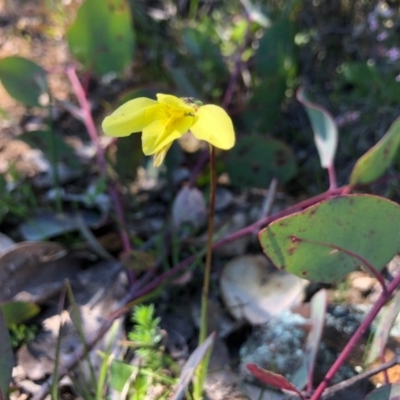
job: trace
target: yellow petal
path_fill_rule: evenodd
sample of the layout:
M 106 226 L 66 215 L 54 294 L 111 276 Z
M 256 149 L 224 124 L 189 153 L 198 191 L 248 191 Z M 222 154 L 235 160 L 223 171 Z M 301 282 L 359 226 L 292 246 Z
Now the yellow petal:
M 186 103 L 181 99 L 175 96 L 162 94 L 157 94 L 157 99 L 159 103 L 165 105 L 173 110 L 177 111 L 181 111 L 185 114 L 194 116 L 195 112 L 196 111 L 194 107 L 189 105 Z
M 172 117 L 160 119 L 155 121 L 143 130 L 142 139 L 142 145 L 144 154 L 149 155 L 160 152 L 164 148 L 188 131 L 193 123 L 194 117 L 183 117 L 175 120 L 173 115 Z
M 227 150 L 233 147 L 235 142 L 235 134 L 232 122 L 227 113 L 220 107 L 213 105 L 206 105 L 199 108 L 196 115 L 197 116 L 196 120 L 191 128 L 191 131 L 196 138 L 207 141 L 214 146 L 221 149 Z
M 172 142 L 171 142 L 160 151 L 156 153 L 155 154 L 153 160 L 153 164 L 155 167 L 159 167 L 162 163 L 168 151 L 172 144 Z
M 133 133 L 142 131 L 144 128 L 157 118 L 160 112 L 160 106 L 157 101 L 142 97 L 143 98 L 137 98 L 129 101 L 118 108 L 109 116 L 105 118 L 102 124 L 103 131 L 110 136 L 118 137 L 127 136 Z

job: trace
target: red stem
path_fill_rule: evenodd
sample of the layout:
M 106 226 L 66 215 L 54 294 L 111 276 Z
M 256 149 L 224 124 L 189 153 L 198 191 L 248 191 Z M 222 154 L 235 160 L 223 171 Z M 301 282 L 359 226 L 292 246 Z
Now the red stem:
M 351 352 L 373 321 L 381 309 L 389 299 L 390 297 L 400 284 L 400 275 L 399 273 L 388 286 L 386 292 L 382 292 L 378 299 L 374 304 L 369 312 L 340 354 L 325 376 L 324 380 L 317 387 L 310 400 L 319 400 L 323 394 L 324 391 L 337 372 L 349 356 Z
M 326 169 L 328 169 L 328 173 L 330 185 L 330 190 L 333 190 L 337 188 L 336 172 L 333 164 Z
M 226 244 L 252 233 L 256 230 L 276 220 L 285 216 L 299 211 L 326 199 L 332 196 L 339 195 L 346 189 L 346 186 L 333 190 L 329 190 L 313 197 L 302 201 L 275 214 L 264 218 L 214 243 L 213 249 L 219 248 Z M 171 278 L 176 274 L 183 270 L 196 260 L 197 255 L 192 255 L 169 270 L 158 276 L 151 282 L 134 294 L 135 298 L 141 297 L 150 292 L 162 284 L 166 280 Z
M 100 142 L 97 129 L 92 116 L 90 104 L 87 98 L 86 94 L 73 66 L 68 66 L 66 69 L 66 74 L 69 79 L 78 101 L 81 108 L 81 115 L 87 131 L 92 142 L 96 146 L 97 159 L 99 167 L 103 176 L 107 176 L 107 167 L 104 154 L 104 150 L 101 145 Z M 119 195 L 113 183 L 109 183 L 108 188 L 109 194 L 113 202 L 120 226 L 119 230 L 124 252 L 131 252 L 131 246 L 129 236 L 127 232 L 126 225 Z

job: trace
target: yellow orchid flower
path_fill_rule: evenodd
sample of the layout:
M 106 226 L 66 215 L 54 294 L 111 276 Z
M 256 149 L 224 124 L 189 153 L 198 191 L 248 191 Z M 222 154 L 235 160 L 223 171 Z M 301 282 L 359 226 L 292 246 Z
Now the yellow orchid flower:
M 102 124 L 103 131 L 109 136 L 118 137 L 128 136 L 133 133 L 142 132 L 142 147 L 145 155 L 154 155 L 154 165 L 158 167 L 162 162 L 173 141 L 189 131 L 199 140 L 205 140 L 215 147 L 226 150 L 232 148 L 235 142 L 235 134 L 232 122 L 229 116 L 222 108 L 215 105 L 205 105 L 195 100 L 188 98 L 179 98 L 171 95 L 157 94 L 157 101 L 143 97 L 131 100 L 116 109 L 111 115 L 106 117 Z

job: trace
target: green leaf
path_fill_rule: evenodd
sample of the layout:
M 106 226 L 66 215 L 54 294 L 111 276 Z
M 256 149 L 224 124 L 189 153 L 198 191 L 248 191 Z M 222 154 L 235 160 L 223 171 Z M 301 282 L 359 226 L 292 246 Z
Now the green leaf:
M 286 83 L 287 79 L 285 75 L 275 74 L 263 79 L 263 83 L 257 87 L 249 101 L 243 116 L 247 129 L 251 132 L 268 131 L 272 128 L 280 116 L 281 104 L 285 97 L 285 92 L 287 87 Z
M 7 326 L 10 326 L 12 324 L 17 324 L 22 323 L 34 317 L 40 312 L 40 308 L 35 303 L 18 301 L 11 301 L 13 302 L 8 302 L 0 304 L 0 308 L 2 311 Z
M 14 361 L 12 349 L 11 342 L 8 330 L 1 308 L 0 309 L 0 368 L 0 394 L 4 399 L 8 398 L 8 392 L 12 374 L 12 369 L 14 365 Z
M 110 386 L 118 392 L 122 392 L 126 384 L 129 379 L 134 373 L 138 371 L 138 367 L 133 365 L 127 364 L 116 360 L 112 360 L 110 372 L 111 372 Z
M 367 184 L 372 182 L 379 178 L 387 169 L 391 165 L 395 158 L 400 144 L 400 118 L 397 118 L 388 131 L 377 144 L 370 149 L 358 160 L 353 169 L 351 174 L 350 181 L 350 185 Z
M 380 80 L 379 73 L 376 66 L 360 62 L 355 62 L 343 65 L 343 75 L 346 80 L 350 83 L 361 88 L 369 91 L 371 90 L 371 86 L 380 84 Z
M 278 268 L 285 269 L 289 272 L 306 279 L 329 283 L 335 282 L 359 267 L 361 263 L 354 255 L 362 258 L 379 271 L 384 267 L 397 252 L 400 246 L 400 236 L 392 234 L 398 230 L 400 222 L 400 206 L 386 199 L 370 195 L 351 195 L 334 197 L 310 207 L 299 213 L 277 220 L 260 232 L 259 237 L 264 252 Z
M 338 141 L 338 133 L 336 124 L 331 115 L 324 109 L 320 106 L 310 102 L 303 88 L 299 88 L 297 95 L 297 99 L 304 106 L 310 121 L 313 130 L 315 143 L 319 154 L 321 166 L 324 168 L 328 168 L 333 165 L 334 159 L 336 152 Z
M 295 44 L 294 40 L 295 36 L 295 28 L 294 23 L 287 19 L 281 19 L 274 24 L 264 35 L 260 40 L 258 49 L 255 58 L 255 68 L 259 75 L 263 77 L 269 77 L 278 73 L 287 76 L 295 71 Z
M 296 173 L 297 168 L 294 156 L 290 148 L 280 141 L 271 138 L 267 138 L 257 135 L 252 135 L 239 140 L 234 148 L 228 154 L 226 163 L 226 167 L 233 185 L 241 187 L 257 187 L 268 188 L 270 183 L 273 178 L 277 178 L 280 183 L 284 183 L 291 179 Z
M 376 389 L 369 394 L 369 395 L 365 397 L 365 400 L 398 400 L 400 397 L 400 384 L 398 383 L 393 383 L 395 384 L 391 384 L 385 385 Z
M 86 0 L 82 5 L 78 11 L 76 19 L 67 33 L 67 38 L 69 47 L 72 54 L 82 63 L 86 70 L 95 72 L 100 75 L 110 72 L 121 72 L 129 63 L 132 59 L 134 48 L 134 34 L 132 28 L 131 14 L 127 1 L 123 0 Z
M 296 55 L 294 39 L 295 35 L 295 28 L 293 22 L 287 19 L 282 19 L 268 29 L 260 41 L 255 56 L 255 70 L 262 79 L 262 83 L 255 90 L 247 106 L 244 116 L 245 122 L 248 128 L 251 132 L 258 131 L 267 131 L 271 129 L 279 117 L 281 104 L 285 97 L 285 93 L 287 86 L 287 79 L 295 76 L 296 70 Z
M 38 98 L 39 99 L 40 95 L 47 90 L 46 75 L 46 71 L 38 65 L 30 60 L 15 56 L 0 59 L 0 79 L 4 87 L 12 97 L 28 106 L 40 106 Z
M 177 385 L 173 388 L 173 393 L 171 396 L 171 400 L 178 400 L 182 399 L 184 395 L 191 380 L 194 379 L 195 372 L 199 373 L 198 369 L 207 358 L 207 354 L 210 354 L 210 352 L 215 340 L 215 333 L 211 333 L 193 352 L 187 360 L 185 364 L 182 368 Z M 205 370 L 207 370 L 207 363 Z
M 182 40 L 191 58 L 197 60 L 196 64 L 196 68 L 201 70 L 205 77 L 211 77 L 215 75 L 220 79 L 224 79 L 228 77 L 228 71 L 221 53 L 220 49 L 211 36 L 213 25 L 211 25 L 209 30 L 204 32 L 197 30 L 199 29 L 187 28 L 183 29 L 182 34 Z
M 382 102 L 391 103 L 400 101 L 400 83 L 396 81 L 396 76 L 392 73 L 381 73 L 375 65 L 369 65 L 364 62 L 354 62 L 352 63 L 344 64 L 342 68 L 343 78 L 349 83 L 353 85 L 357 96 L 361 97 L 365 96 L 370 97 L 372 96 L 377 103 Z

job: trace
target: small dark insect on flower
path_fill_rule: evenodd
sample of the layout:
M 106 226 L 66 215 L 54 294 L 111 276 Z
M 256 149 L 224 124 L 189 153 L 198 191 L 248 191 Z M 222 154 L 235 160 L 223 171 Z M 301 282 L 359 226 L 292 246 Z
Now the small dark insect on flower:
M 203 105 L 203 103 L 199 100 L 193 97 L 186 97 L 181 99 L 187 104 L 193 106 L 197 108 Z

